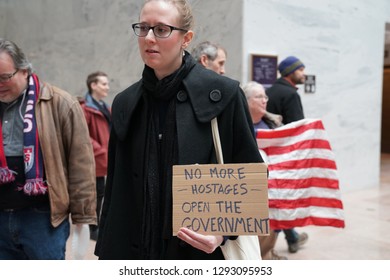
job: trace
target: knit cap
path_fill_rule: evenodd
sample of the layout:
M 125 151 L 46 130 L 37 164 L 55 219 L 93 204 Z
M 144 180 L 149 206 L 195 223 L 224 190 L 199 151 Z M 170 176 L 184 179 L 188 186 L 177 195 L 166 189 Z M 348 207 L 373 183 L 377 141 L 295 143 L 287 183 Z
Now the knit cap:
M 281 75 L 284 77 L 288 75 L 296 70 L 301 67 L 305 67 L 305 65 L 297 58 L 293 56 L 290 56 L 285 59 L 279 64 L 278 69 Z

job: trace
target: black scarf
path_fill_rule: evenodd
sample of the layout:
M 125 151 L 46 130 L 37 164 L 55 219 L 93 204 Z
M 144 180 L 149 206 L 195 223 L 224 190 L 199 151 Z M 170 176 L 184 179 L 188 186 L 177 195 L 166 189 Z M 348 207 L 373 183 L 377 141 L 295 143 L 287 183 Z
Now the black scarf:
M 182 82 L 192 68 L 196 63 L 189 53 L 185 52 L 182 65 L 179 69 L 170 75 L 158 81 L 153 69 L 145 65 L 142 78 L 144 93 L 144 100 L 146 100 L 147 121 L 146 138 L 144 192 L 144 201 L 142 233 L 142 257 L 145 259 L 159 259 L 163 258 L 166 240 L 172 237 L 172 166 L 178 162 L 178 149 L 176 125 L 176 106 L 175 97 L 182 86 Z

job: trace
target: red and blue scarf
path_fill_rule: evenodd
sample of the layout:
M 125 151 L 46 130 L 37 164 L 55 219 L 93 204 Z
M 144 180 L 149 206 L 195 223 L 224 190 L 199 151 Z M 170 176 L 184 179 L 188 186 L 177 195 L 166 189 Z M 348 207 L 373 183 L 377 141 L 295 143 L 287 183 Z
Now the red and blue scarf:
M 40 147 L 36 121 L 35 116 L 35 107 L 40 91 L 40 86 L 38 78 L 34 73 L 29 77 L 29 81 L 27 91 L 27 104 L 24 116 L 24 125 L 23 136 L 24 145 L 23 154 L 24 160 L 26 181 L 24 185 L 18 188 L 18 190 L 23 190 L 26 195 L 44 195 L 47 191 L 47 185 L 44 179 L 44 172 L 42 151 Z M 1 121 L 0 122 L 0 185 L 9 183 L 15 180 L 15 172 L 8 168 L 4 151 Z

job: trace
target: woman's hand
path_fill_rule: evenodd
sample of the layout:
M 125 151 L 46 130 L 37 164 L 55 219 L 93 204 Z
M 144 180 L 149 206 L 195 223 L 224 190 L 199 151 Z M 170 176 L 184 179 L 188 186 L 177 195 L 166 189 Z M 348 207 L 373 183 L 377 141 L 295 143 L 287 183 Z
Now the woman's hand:
M 185 227 L 181 227 L 177 234 L 177 237 L 182 240 L 194 247 L 209 254 L 215 251 L 216 248 L 220 246 L 223 241 L 223 236 L 204 235 L 202 234 L 197 233 Z

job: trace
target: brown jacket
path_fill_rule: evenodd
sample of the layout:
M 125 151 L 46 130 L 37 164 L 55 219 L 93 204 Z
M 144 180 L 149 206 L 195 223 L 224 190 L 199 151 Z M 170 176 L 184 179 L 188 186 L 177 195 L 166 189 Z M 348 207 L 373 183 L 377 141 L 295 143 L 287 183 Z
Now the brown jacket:
M 42 150 L 46 177 L 47 179 L 51 213 L 51 224 L 55 227 L 68 218 L 70 212 L 73 224 L 97 224 L 96 209 L 95 166 L 93 152 L 83 112 L 78 101 L 66 92 L 56 87 L 43 83 L 35 111 L 40 142 Z

